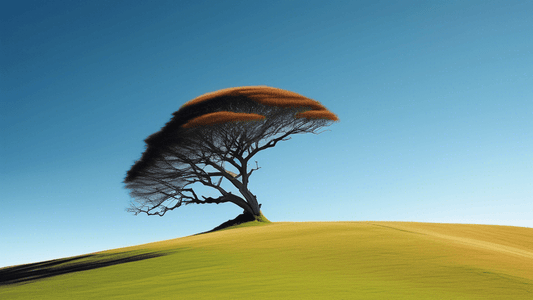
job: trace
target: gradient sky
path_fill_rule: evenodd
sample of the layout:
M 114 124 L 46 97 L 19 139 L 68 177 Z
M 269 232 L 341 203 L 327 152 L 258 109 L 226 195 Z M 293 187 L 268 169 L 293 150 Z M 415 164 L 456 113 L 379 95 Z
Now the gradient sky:
M 272 221 L 356 221 L 375 220 L 493 224 L 533 227 L 533 1 L 271 1 L 198 1 L 129 1 L 4 1 L 0 10 L 0 127 L 0 266 L 33 262 L 190 235 L 210 229 L 242 212 L 233 204 L 184 206 L 161 217 L 135 216 L 125 211 L 131 200 L 122 182 L 127 171 L 144 150 L 144 139 L 161 128 L 183 103 L 207 92 L 235 86 L 264 85 L 290 90 L 321 102 L 342 120 L 320 135 L 300 135 L 256 156 L 261 168 L 251 176 L 250 189 L 258 197 L 265 215 Z

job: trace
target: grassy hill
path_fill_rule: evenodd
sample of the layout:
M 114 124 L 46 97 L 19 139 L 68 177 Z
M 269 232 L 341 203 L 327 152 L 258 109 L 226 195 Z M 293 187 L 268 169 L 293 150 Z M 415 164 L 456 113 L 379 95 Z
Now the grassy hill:
M 59 260 L 15 267 L 0 269 L 0 299 L 281 299 L 529 299 L 533 299 L 533 229 L 507 226 L 393 222 L 322 222 L 318 223 L 272 223 L 261 226 L 243 227 Z

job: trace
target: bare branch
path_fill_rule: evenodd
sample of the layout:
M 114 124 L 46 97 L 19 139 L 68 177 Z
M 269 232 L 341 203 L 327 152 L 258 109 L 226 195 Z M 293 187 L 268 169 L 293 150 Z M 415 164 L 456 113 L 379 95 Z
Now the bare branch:
M 256 165 L 256 168 L 250 170 L 250 172 L 248 172 L 247 176 L 250 177 L 253 172 L 260 169 L 259 165 L 258 167 L 258 163 L 259 162 L 255 161 Z

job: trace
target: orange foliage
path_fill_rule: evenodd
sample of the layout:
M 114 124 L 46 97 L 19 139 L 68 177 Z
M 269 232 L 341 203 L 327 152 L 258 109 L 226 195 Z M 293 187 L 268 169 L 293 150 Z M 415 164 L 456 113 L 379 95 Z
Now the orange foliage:
M 333 113 L 329 111 L 325 110 L 311 110 L 309 111 L 308 111 L 296 114 L 297 119 L 298 118 L 317 119 L 327 119 L 335 121 L 339 120 L 337 116 Z
M 193 105 L 221 96 L 235 96 L 239 95 L 239 91 L 238 90 L 242 88 L 236 87 L 232 87 L 234 88 L 228 88 L 219 90 L 212 92 L 207 93 L 197 97 L 189 101 L 182 105 L 182 108 L 186 106 Z
M 326 108 L 316 101 L 306 98 L 291 98 L 285 97 L 278 95 L 268 95 L 266 98 L 265 95 L 254 95 L 249 97 L 258 103 L 270 106 L 284 107 L 285 108 L 308 107 L 314 110 L 326 110 Z
M 233 97 L 242 96 L 264 105 L 282 107 L 308 107 L 314 110 L 326 110 L 326 108 L 317 101 L 307 98 L 299 94 L 286 90 L 264 86 L 247 86 L 243 87 L 237 87 L 224 89 L 202 95 L 185 103 L 182 107 L 193 105 L 212 99 L 219 97 Z
M 228 122 L 243 121 L 260 120 L 266 117 L 258 114 L 248 113 L 238 113 L 226 111 L 221 111 L 219 112 L 209 113 L 192 119 L 182 126 L 183 128 L 187 128 L 199 126 L 203 126 L 219 124 Z

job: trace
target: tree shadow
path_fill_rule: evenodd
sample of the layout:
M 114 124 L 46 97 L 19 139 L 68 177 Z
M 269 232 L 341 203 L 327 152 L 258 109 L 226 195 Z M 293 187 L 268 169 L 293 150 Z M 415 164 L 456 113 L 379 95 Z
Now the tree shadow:
M 129 251 L 113 254 L 90 254 L 68 258 L 59 259 L 4 268 L 0 269 L 0 286 L 36 280 L 55 276 L 69 273 L 82 271 L 100 268 L 119 264 L 143 260 L 168 255 L 164 252 L 139 253 L 139 251 Z
M 272 223 L 262 214 L 262 212 L 260 216 L 255 216 L 246 212 L 243 212 L 243 213 L 239 215 L 235 218 L 231 220 L 229 220 L 210 230 L 196 234 L 194 235 L 200 235 L 214 232 L 230 228 L 244 223 L 256 221 L 263 223 Z

